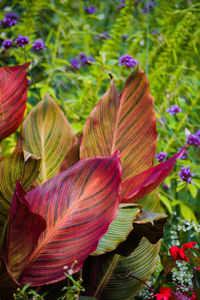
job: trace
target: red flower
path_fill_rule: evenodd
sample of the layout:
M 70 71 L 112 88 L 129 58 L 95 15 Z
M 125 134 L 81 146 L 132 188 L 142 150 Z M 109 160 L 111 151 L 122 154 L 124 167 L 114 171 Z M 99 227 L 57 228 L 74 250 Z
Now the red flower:
M 176 260 L 184 260 L 188 262 L 189 262 L 189 258 L 185 255 L 184 251 L 185 249 L 194 248 L 194 245 L 198 243 L 196 242 L 188 242 L 190 243 L 183 244 L 181 248 L 179 248 L 176 246 L 172 246 L 169 250 L 172 257 Z
M 154 295 L 152 295 L 158 299 L 156 300 L 169 300 L 171 295 L 170 290 L 171 292 L 171 289 L 167 287 L 163 287 L 161 288 L 160 289 L 160 293 Z

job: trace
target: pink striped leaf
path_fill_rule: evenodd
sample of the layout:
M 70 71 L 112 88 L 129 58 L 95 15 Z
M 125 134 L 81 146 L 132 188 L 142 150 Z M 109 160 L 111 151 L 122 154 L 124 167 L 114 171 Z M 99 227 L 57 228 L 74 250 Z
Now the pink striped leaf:
M 17 182 L 16 187 L 11 206 L 9 220 L 7 240 L 6 255 L 6 262 L 13 277 L 16 281 L 18 279 L 22 269 L 27 263 L 28 258 L 34 249 L 39 236 L 46 226 L 45 220 L 38 214 L 32 212 L 28 203 L 25 199 L 25 192 L 19 182 Z
M 120 156 L 122 164 L 122 182 L 147 169 L 152 167 L 155 154 L 156 139 L 157 137 L 155 116 L 153 108 L 153 98 L 150 92 L 147 79 L 143 71 L 137 66 L 133 72 L 128 78 L 125 83 L 120 100 L 113 79 L 111 81 L 111 86 L 91 113 L 84 127 L 83 136 L 80 152 L 80 157 L 83 158 L 97 156 L 112 155 L 115 151 L 120 150 Z
M 143 198 L 151 192 L 162 183 L 165 179 L 171 172 L 174 167 L 176 160 L 180 158 L 183 154 L 187 146 L 183 148 L 183 149 L 168 160 L 157 165 L 125 181 L 122 186 L 121 203 L 129 203 L 136 202 L 141 199 Z
M 28 63 L 20 66 L 6 67 L 0 68 L 0 141 L 2 140 L 11 134 L 15 132 L 20 125 L 23 118 L 27 100 L 27 71 Z
M 95 251 L 98 244 L 99 239 L 107 232 L 109 224 L 113 221 L 117 214 L 120 199 L 119 194 L 121 186 L 121 168 L 119 154 L 117 153 L 110 157 L 85 159 L 80 161 L 68 170 L 61 173 L 30 192 L 24 197 L 30 206 L 32 213 L 39 214 L 46 220 L 46 229 L 40 236 L 37 245 L 28 259 L 21 269 L 21 274 L 18 279 L 21 284 L 31 283 L 32 286 L 38 286 L 59 281 L 65 278 L 63 267 L 66 265 L 71 268 L 75 260 L 79 261 L 73 266 L 73 272 L 77 272 L 82 266 L 88 255 Z M 13 240 L 16 248 L 15 251 L 17 256 L 24 252 L 22 242 L 22 247 Z M 26 232 L 26 225 L 23 230 Z M 11 250 L 14 251 L 14 246 Z

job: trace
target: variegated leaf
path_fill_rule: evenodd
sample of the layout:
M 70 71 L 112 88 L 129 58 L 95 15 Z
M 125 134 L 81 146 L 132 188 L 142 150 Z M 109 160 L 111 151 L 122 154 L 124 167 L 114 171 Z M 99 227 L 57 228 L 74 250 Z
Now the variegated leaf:
M 108 232 L 103 236 L 99 242 L 98 246 L 96 250 L 92 255 L 99 255 L 115 250 L 119 244 L 125 240 L 129 234 L 133 229 L 133 222 L 139 213 L 141 209 L 142 208 L 137 205 L 131 204 L 120 204 L 120 205 L 117 216 L 114 221 L 110 224 Z
M 177 159 L 178 159 L 182 156 L 184 152 L 186 147 L 183 148 L 183 149 L 168 160 L 157 165 L 147 170 L 140 174 L 136 175 L 133 177 L 125 181 L 122 187 L 121 202 L 124 203 L 128 203 L 135 202 L 143 198 L 151 192 L 162 183 L 169 174 L 170 174 L 174 167 Z
M 0 141 L 10 135 L 10 134 L 15 132 L 20 125 L 23 119 L 24 113 L 26 107 L 27 97 L 27 71 L 28 63 L 20 66 L 6 67 L 0 68 Z
M 8 217 L 10 209 L 10 205 L 12 200 L 17 180 L 20 179 L 23 187 L 25 190 L 28 189 L 35 180 L 39 174 L 40 160 L 39 158 L 21 149 L 17 149 L 11 154 L 7 156 L 0 158 L 0 208 L 0 250 L 5 238 Z
M 156 125 L 155 116 L 153 108 L 153 98 L 150 93 L 148 81 L 143 71 L 137 66 L 133 72 L 126 81 L 122 93 L 121 100 L 119 97 L 115 86 L 113 80 L 111 82 L 111 86 L 91 113 L 84 127 L 83 136 L 80 152 L 80 158 L 92 157 L 97 155 L 101 156 L 112 155 L 115 151 L 120 150 L 120 156 L 122 164 L 122 183 L 135 175 L 144 171 L 152 166 L 155 154 L 156 140 Z
M 60 108 L 53 100 L 50 96 L 46 94 L 43 100 L 38 103 L 31 111 L 23 123 L 21 135 L 22 137 L 23 148 L 28 151 L 40 157 L 41 157 L 41 165 L 39 179 L 40 183 L 43 183 L 58 173 L 60 167 L 66 155 L 76 140 L 76 137 L 73 132 L 71 127 Z
M 109 225 L 117 215 L 119 204 L 119 194 L 121 186 L 121 167 L 119 157 L 117 153 L 110 157 L 85 159 L 80 161 L 70 169 L 59 174 L 27 194 L 25 197 L 30 206 L 31 211 L 36 214 L 40 214 L 46 221 L 47 228 L 41 235 L 35 248 L 29 258 L 25 266 L 22 262 L 20 279 L 18 281 L 22 284 L 31 283 L 32 287 L 59 281 L 65 278 L 63 267 L 66 265 L 71 268 L 75 260 L 79 261 L 73 266 L 73 272 L 77 272 L 82 266 L 86 257 L 96 249 L 99 240 L 105 233 L 108 229 Z M 13 240 L 15 247 L 10 246 L 14 254 L 20 257 L 24 252 L 23 248 L 19 242 L 18 244 Z M 24 230 L 26 233 L 26 226 Z

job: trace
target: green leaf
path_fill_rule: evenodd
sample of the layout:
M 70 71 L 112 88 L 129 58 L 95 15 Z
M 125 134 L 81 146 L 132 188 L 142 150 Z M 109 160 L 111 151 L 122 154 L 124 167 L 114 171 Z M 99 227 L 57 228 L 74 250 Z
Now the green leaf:
M 1 237 L 0 242 L 0 250 L 3 245 L 6 232 L 8 217 L 11 203 L 16 185 L 16 181 L 20 179 L 23 187 L 26 190 L 31 186 L 36 179 L 39 173 L 40 159 L 32 154 L 22 150 L 23 149 L 17 149 L 11 154 L 7 156 L 0 158 L 0 218 L 0 233 Z
M 86 295 L 90 296 L 94 296 L 102 300 L 125 300 L 132 299 L 142 289 L 143 285 L 142 283 L 135 279 L 130 277 L 126 278 L 120 278 L 128 275 L 129 273 L 144 281 L 148 281 L 155 267 L 158 257 L 160 246 L 160 242 L 154 245 L 151 244 L 147 239 L 143 237 L 140 242 L 138 247 L 128 257 L 124 257 L 118 254 L 114 254 L 113 252 L 104 254 L 99 256 L 90 256 L 84 264 L 83 272 L 84 286 L 86 290 Z M 155 191 L 137 203 L 143 207 L 143 209 L 151 213 L 160 213 L 160 209 L 158 193 L 159 192 Z
M 166 196 L 161 193 L 160 194 L 160 199 L 164 206 L 166 207 L 170 214 L 172 213 L 172 209 L 171 202 Z
M 136 217 L 140 211 L 140 209 L 138 205 L 132 204 L 120 204 L 119 210 L 118 211 L 117 216 L 114 221 L 110 224 L 108 232 L 102 237 L 95 252 L 91 255 L 99 255 L 113 250 L 116 249 L 119 244 L 127 238 L 128 234 L 132 231 L 133 227 L 133 222 Z
M 196 197 L 199 190 L 199 188 L 193 184 L 189 184 L 189 188 L 190 192 L 191 193 L 193 198 L 195 198 Z
M 179 205 L 180 205 L 180 210 L 182 215 L 185 220 L 191 222 L 189 221 L 193 221 L 197 224 L 198 223 L 196 218 L 195 215 L 190 207 L 181 202 Z
M 72 130 L 70 125 L 59 107 L 53 100 L 50 96 L 46 94 L 43 100 L 39 102 L 29 114 L 25 120 L 23 124 L 21 133 L 23 141 L 23 148 L 28 151 L 40 157 L 41 157 L 41 165 L 39 178 L 39 182 L 42 183 L 46 181 L 58 173 L 60 167 L 66 155 L 76 140 L 76 138 Z

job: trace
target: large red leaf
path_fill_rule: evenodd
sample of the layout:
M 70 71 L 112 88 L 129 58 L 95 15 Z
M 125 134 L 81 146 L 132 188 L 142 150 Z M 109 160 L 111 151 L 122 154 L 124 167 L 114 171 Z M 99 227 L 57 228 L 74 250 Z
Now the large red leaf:
M 156 137 L 157 137 L 155 116 L 153 108 L 153 98 L 150 93 L 148 81 L 143 71 L 137 66 L 136 68 L 126 81 L 123 90 L 120 101 L 115 85 L 112 79 L 111 86 L 91 113 L 84 127 L 83 136 L 80 152 L 80 157 L 83 158 L 97 156 L 95 155 L 101 156 L 112 155 L 115 151 L 120 150 L 120 156 L 122 164 L 122 182 L 135 175 L 144 171 L 153 165 L 153 159 L 155 155 Z
M 40 214 L 46 221 L 46 230 L 41 234 L 36 247 L 26 263 L 27 264 L 22 266 L 23 272 L 18 280 L 22 284 L 30 283 L 34 286 L 60 281 L 65 278 L 63 267 L 67 264 L 70 268 L 76 259 L 78 262 L 73 269 L 75 273 L 81 268 L 85 260 L 96 248 L 99 240 L 104 233 L 108 230 L 108 226 L 116 216 L 118 210 L 120 198 L 119 194 L 121 182 L 121 167 L 118 153 L 110 157 L 85 159 L 80 161 L 70 169 L 57 175 L 51 179 L 27 194 L 25 197 L 29 204 L 33 213 Z M 24 251 L 20 244 L 15 243 L 17 256 Z
M 167 176 L 171 173 L 172 169 L 173 169 L 177 159 L 178 159 L 182 156 L 184 152 L 186 147 L 185 146 L 182 150 L 168 160 L 157 165 L 147 170 L 142 173 L 135 176 L 125 181 L 123 185 L 122 186 L 121 202 L 124 203 L 129 202 L 127 203 L 135 202 L 143 198 L 151 192 L 164 181 Z
M 20 66 L 6 67 L 0 68 L 0 141 L 8 136 L 12 133 L 16 131 L 22 121 L 26 105 L 27 99 L 27 69 L 28 63 Z
M 17 182 L 10 211 L 8 230 L 6 253 L 6 262 L 13 277 L 17 280 L 21 272 L 21 271 L 26 264 L 28 259 L 30 255 L 34 249 L 39 236 L 46 226 L 45 220 L 39 215 L 35 213 L 31 212 L 28 202 L 24 199 L 25 193 L 22 187 L 19 182 Z

